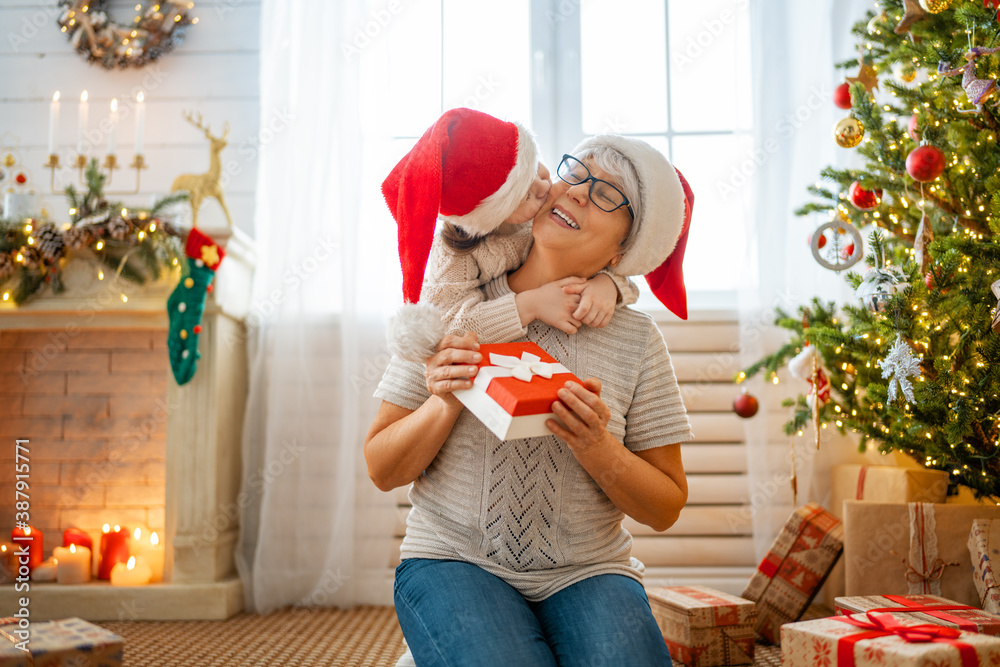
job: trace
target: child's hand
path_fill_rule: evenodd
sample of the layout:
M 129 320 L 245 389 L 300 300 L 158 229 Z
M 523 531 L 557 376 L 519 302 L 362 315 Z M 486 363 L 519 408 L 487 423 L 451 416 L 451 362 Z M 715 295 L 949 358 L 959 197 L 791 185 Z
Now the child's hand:
M 605 274 L 600 274 L 584 282 L 565 286 L 563 290 L 568 293 L 580 295 L 580 303 L 571 316 L 575 319 L 594 328 L 603 328 L 609 323 L 618 299 L 618 290 L 611 278 Z
M 580 304 L 581 298 L 578 294 L 569 293 L 563 289 L 586 283 L 584 279 L 577 277 L 570 277 L 548 283 L 539 288 L 528 290 L 517 295 L 515 302 L 524 324 L 536 319 L 570 334 L 575 334 L 581 325 L 581 321 L 574 317 L 573 313 Z

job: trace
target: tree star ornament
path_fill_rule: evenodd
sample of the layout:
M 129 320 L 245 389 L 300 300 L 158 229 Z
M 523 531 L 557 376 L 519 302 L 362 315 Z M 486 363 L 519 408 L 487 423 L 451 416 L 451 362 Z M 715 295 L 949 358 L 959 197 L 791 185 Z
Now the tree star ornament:
M 898 397 L 898 391 L 902 392 L 906 399 L 911 402 L 915 401 L 912 384 L 908 378 L 920 376 L 920 359 L 913 355 L 911 348 L 906 344 L 901 335 L 897 333 L 897 338 L 885 360 L 878 362 L 883 369 L 882 378 L 889 380 L 887 396 L 887 402 L 892 402 Z
M 860 81 L 865 88 L 869 95 L 873 90 L 878 89 L 878 82 L 876 70 L 870 65 L 862 61 L 858 75 L 854 77 L 848 77 L 844 80 L 850 85 Z
M 169 321 L 168 340 L 168 350 L 171 368 L 178 385 L 184 385 L 192 379 L 199 356 L 198 343 L 205 303 L 215 273 L 225 254 L 212 239 L 194 227 L 189 234 L 185 247 L 185 275 L 167 300 L 167 309 Z
M 926 17 L 926 11 L 922 8 L 917 0 L 904 0 L 904 13 L 900 21 L 894 29 L 895 34 L 902 35 L 909 32 L 914 23 Z

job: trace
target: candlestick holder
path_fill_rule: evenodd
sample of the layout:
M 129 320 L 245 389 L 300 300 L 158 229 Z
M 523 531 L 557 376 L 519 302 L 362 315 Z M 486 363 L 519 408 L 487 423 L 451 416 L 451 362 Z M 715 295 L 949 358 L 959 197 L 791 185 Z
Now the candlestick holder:
M 141 185 L 141 171 L 148 168 L 142 154 L 135 154 L 129 168 L 136 171 L 136 181 L 134 190 L 124 190 L 118 191 L 106 190 L 104 194 L 113 195 L 139 194 Z M 42 166 L 50 170 L 50 194 L 61 194 L 62 190 L 57 190 L 55 184 L 55 171 L 60 168 L 60 160 L 58 154 L 49 154 L 48 161 Z M 107 154 L 101 167 L 106 175 L 106 185 L 110 185 L 113 179 L 114 170 L 122 169 L 115 154 Z M 71 167 L 78 169 L 79 182 L 85 185 L 86 181 L 84 173 L 88 163 L 87 156 L 78 153 Z

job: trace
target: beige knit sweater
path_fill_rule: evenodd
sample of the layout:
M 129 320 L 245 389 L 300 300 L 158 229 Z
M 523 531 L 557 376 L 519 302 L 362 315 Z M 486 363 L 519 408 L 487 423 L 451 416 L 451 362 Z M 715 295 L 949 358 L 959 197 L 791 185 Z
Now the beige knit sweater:
M 563 442 L 554 436 L 500 442 L 474 415 L 464 409 L 439 453 L 409 491 L 412 508 L 401 548 L 401 558 L 455 559 L 470 562 L 505 580 L 530 600 L 541 600 L 576 582 L 597 574 L 618 573 L 641 581 L 641 563 L 631 558 L 631 537 L 621 524 L 623 515 L 579 463 Z M 603 381 L 602 398 L 612 412 L 607 430 L 633 452 L 689 440 L 693 437 L 663 336 L 649 316 L 620 305 L 605 329 L 585 327 L 571 336 L 538 321 L 531 323 L 523 340 L 534 341 L 580 378 L 597 377 Z M 374 396 L 414 411 L 428 398 L 422 365 L 393 358 Z M 512 297 L 504 275 L 486 286 L 486 298 L 501 300 Z
M 437 307 L 443 312 L 448 333 L 463 331 L 476 331 L 480 343 L 493 343 L 508 342 L 525 335 L 526 331 L 521 325 L 513 294 L 494 300 L 486 300 L 482 288 L 491 281 L 519 267 L 524 263 L 532 244 L 531 222 L 518 225 L 503 224 L 470 252 L 458 253 L 447 247 L 439 233 L 435 238 L 429 258 L 421 291 L 421 300 Z M 610 276 L 615 283 L 625 305 L 636 303 L 639 289 L 630 280 L 607 271 L 600 271 Z

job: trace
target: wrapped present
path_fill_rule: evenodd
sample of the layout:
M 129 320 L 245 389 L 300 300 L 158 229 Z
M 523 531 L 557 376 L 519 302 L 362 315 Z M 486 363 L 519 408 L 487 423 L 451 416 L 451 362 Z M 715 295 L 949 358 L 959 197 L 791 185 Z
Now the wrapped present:
M 969 606 L 979 606 L 979 600 L 967 547 L 968 538 L 974 519 L 1000 518 L 1000 507 L 920 503 L 890 504 L 848 500 L 844 503 L 845 555 L 845 590 L 847 596 L 892 595 L 937 595 Z
M 847 615 L 872 611 L 884 612 L 888 611 L 902 617 L 911 618 L 918 622 L 950 627 L 966 631 L 992 635 L 1000 635 L 1000 616 L 938 596 L 912 595 L 903 596 L 885 595 L 883 596 L 867 596 L 841 597 L 836 599 L 835 608 L 838 614 Z
M 794 511 L 774 542 L 741 596 L 757 603 L 756 631 L 771 642 L 780 643 L 780 629 L 783 624 L 798 620 L 809 605 L 839 557 L 843 548 L 843 528 L 840 520 L 815 503 L 810 503 Z
M 35 667 L 61 667 L 65 665 L 86 665 L 90 667 L 121 667 L 123 663 L 124 638 L 78 617 L 44 622 L 30 622 L 30 634 L 26 646 L 30 651 L 29 662 L 23 664 Z M 0 636 L 15 645 L 25 641 L 23 629 L 14 622 L 0 625 Z M 2 619 L 1 623 L 17 619 Z
M 1000 638 L 901 619 L 887 613 L 870 613 L 834 617 L 789 624 L 781 627 L 782 667 L 814 667 L 821 665 L 844 667 L 883 667 L 893 665 L 920 667 L 976 667 L 1000 664 Z
M 750 601 L 703 586 L 651 588 L 647 590 L 650 606 L 673 659 L 689 667 L 710 667 L 724 665 L 751 665 L 754 661 L 754 634 L 755 604 Z
M 839 518 L 843 519 L 843 502 L 849 499 L 888 503 L 922 502 L 945 503 L 948 488 L 949 474 L 943 471 L 912 467 L 886 466 L 874 466 L 854 464 L 833 465 L 830 501 L 830 512 Z M 825 602 L 832 608 L 836 597 L 845 596 L 845 581 L 844 562 L 839 560 L 825 583 Z
M 990 520 L 974 520 L 970 532 L 967 545 L 969 550 L 974 571 L 974 581 L 979 597 L 981 607 L 986 611 L 991 613 L 1000 614 L 1000 580 L 993 565 L 1000 556 L 1000 521 Z
M 483 356 L 472 389 L 455 391 L 454 395 L 500 439 L 504 440 L 553 435 L 544 423 L 549 419 L 560 421 L 551 410 L 552 403 L 558 400 L 557 392 L 569 381 L 582 382 L 566 368 L 533 342 L 510 343 L 481 345 L 479 351 Z

